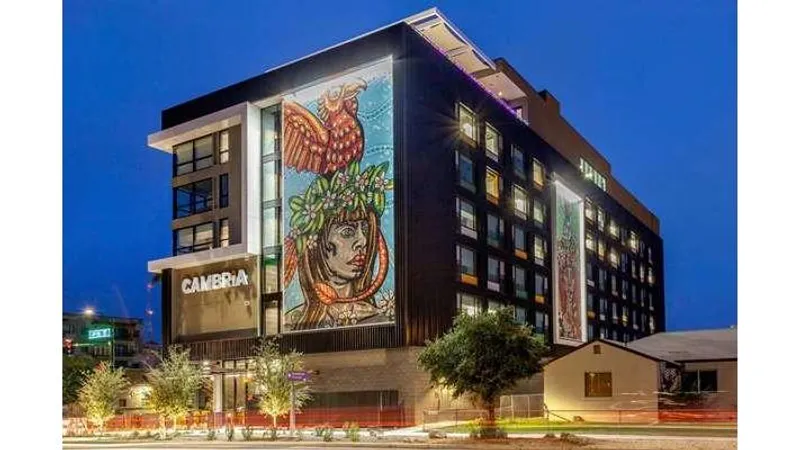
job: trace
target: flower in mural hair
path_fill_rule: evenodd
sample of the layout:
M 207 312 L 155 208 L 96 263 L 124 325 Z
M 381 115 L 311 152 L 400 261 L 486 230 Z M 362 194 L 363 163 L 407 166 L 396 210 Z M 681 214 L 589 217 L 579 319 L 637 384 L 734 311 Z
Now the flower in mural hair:
M 336 318 L 336 322 L 338 326 L 342 326 L 355 325 L 358 321 L 358 317 L 353 307 L 344 308 L 339 311 Z
M 395 308 L 395 298 L 394 291 L 388 291 L 379 293 L 376 300 L 376 306 L 380 314 L 389 318 L 392 319 L 394 318 Z

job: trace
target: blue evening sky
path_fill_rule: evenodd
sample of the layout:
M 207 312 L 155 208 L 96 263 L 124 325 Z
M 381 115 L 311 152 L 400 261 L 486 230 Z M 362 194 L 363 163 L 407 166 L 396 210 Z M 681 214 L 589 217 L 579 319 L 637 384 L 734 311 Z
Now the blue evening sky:
M 555 2 L 385 1 L 365 0 L 333 2 L 289 1 L 68 1 L 64 1 L 63 72 L 63 197 L 63 308 L 74 311 L 91 304 L 104 314 L 142 316 L 149 300 L 156 311 L 154 326 L 157 337 L 160 327 L 158 287 L 148 299 L 146 261 L 169 255 L 171 247 L 171 157 L 146 147 L 146 136 L 160 128 L 160 110 L 437 5 L 490 57 L 504 57 L 538 89 L 549 89 L 561 102 L 563 115 L 611 162 L 613 175 L 660 217 L 665 249 L 667 324 L 669 330 L 722 327 L 736 323 L 736 7 L 734 1 L 611 1 Z

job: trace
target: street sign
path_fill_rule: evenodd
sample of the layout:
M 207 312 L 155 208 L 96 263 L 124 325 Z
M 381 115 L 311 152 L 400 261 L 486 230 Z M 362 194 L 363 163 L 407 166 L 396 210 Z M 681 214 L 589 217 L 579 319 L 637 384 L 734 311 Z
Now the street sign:
M 288 380 L 293 381 L 309 381 L 311 376 L 311 373 L 307 372 L 289 372 L 287 375 Z

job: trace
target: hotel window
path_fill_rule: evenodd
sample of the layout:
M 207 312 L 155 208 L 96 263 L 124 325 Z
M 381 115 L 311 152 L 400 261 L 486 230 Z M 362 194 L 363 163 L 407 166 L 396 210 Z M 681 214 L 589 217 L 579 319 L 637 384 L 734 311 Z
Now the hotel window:
M 504 220 L 492 214 L 487 214 L 487 243 L 492 246 L 498 248 L 503 248 L 504 230 Z
M 475 181 L 474 168 L 472 160 L 458 152 L 456 154 L 456 162 L 459 175 L 459 184 L 463 187 L 475 193 Z
M 219 147 L 220 145 L 219 152 L 219 159 L 221 164 L 227 163 L 229 160 L 229 152 L 230 148 L 229 137 L 229 130 L 225 130 L 220 132 L 219 136 L 220 142 Z
M 584 211 L 586 220 L 593 222 L 596 220 L 596 210 L 594 205 L 590 200 L 586 199 L 585 202 Z
M 545 172 L 544 167 L 541 162 L 536 159 L 533 159 L 532 164 L 532 168 L 534 185 L 540 188 L 544 187 L 545 179 Z
M 586 161 L 582 157 L 580 160 L 580 169 L 586 179 L 590 180 L 604 191 L 606 191 L 607 187 L 607 182 L 606 178 Z
M 591 286 L 595 286 L 595 278 L 594 273 L 595 275 L 594 266 L 590 263 L 586 263 L 586 281 L 587 285 Z
M 488 300 L 487 303 L 487 310 L 489 313 L 493 313 L 497 311 L 504 306 L 501 302 L 494 300 Z
M 612 302 L 611 305 L 611 317 L 613 322 L 615 322 L 619 319 L 618 312 L 618 306 L 616 302 Z
M 681 375 L 682 392 L 691 392 L 695 393 L 710 392 L 717 392 L 718 388 L 717 377 L 717 370 L 692 370 L 690 371 L 684 371 Z
M 515 320 L 520 324 L 525 324 L 526 322 L 527 316 L 527 312 L 525 308 L 519 306 L 515 306 Z
M 548 286 L 547 279 L 544 275 L 536 273 L 535 276 L 535 301 L 542 304 L 545 303 L 545 300 L 547 293 Z
M 623 279 L 622 281 L 622 285 L 621 289 L 622 289 L 621 295 L 622 299 L 627 299 L 628 297 L 628 289 L 629 291 L 628 281 Z
M 618 296 L 617 276 L 613 274 L 612 274 L 610 278 L 611 291 L 612 295 L 617 296 Z
M 226 208 L 229 204 L 229 174 L 224 174 L 219 176 L 219 208 Z
M 595 318 L 595 313 L 594 294 L 590 292 L 588 292 L 586 296 L 586 301 L 587 317 L 591 318 Z
M 534 329 L 535 334 L 541 334 L 547 336 L 549 329 L 549 315 L 545 312 L 537 311 L 535 312 Z
M 490 125 L 491 124 L 486 123 L 485 130 L 485 148 L 487 152 L 487 156 L 495 161 L 499 161 L 501 151 L 501 147 L 500 136 L 496 129 Z
M 487 289 L 492 291 L 499 292 L 502 290 L 504 275 L 504 262 L 492 257 L 488 257 L 487 272 Z
M 539 236 L 534 236 L 534 262 L 539 265 L 544 265 L 546 256 L 546 251 L 545 242 L 543 238 Z
M 597 221 L 597 225 L 598 231 L 602 232 L 605 230 L 606 216 L 606 215 L 603 209 L 598 206 L 596 209 Z
M 266 248 L 271 247 L 277 247 L 281 245 L 280 229 L 281 225 L 279 210 L 276 206 L 271 208 L 266 208 L 262 210 L 262 247 Z
M 464 293 L 457 293 L 457 307 L 459 311 L 471 316 L 477 315 L 482 310 L 480 298 L 475 296 Z
M 173 218 L 180 218 L 211 210 L 213 206 L 213 194 L 212 181 L 210 178 L 204 180 L 178 187 L 173 189 Z
M 586 236 L 585 241 L 586 249 L 592 252 L 596 251 L 596 245 L 595 238 L 593 234 L 587 233 Z
M 636 261 L 632 259 L 631 262 L 631 278 L 635 280 L 637 279 L 638 274 L 637 267 L 637 263 Z
M 612 267 L 616 269 L 619 267 L 619 255 L 615 249 L 610 247 L 609 251 L 609 255 L 608 260 Z
M 528 198 L 526 192 L 520 187 L 514 184 L 513 191 L 513 198 L 515 214 L 519 217 L 526 219 L 528 218 Z
M 606 251 L 606 244 L 604 240 L 598 240 L 597 246 L 598 248 L 598 256 L 600 260 L 604 260 L 605 259 Z
M 212 248 L 214 240 L 213 225 L 213 221 L 176 230 L 173 233 L 173 240 L 174 244 L 173 253 L 177 255 L 207 250 Z
M 647 300 L 647 305 L 648 309 L 653 310 L 654 308 L 652 298 L 652 292 L 647 292 L 647 296 L 646 294 Z
M 263 285 L 264 289 L 264 293 L 271 293 L 280 292 L 281 272 L 281 255 L 279 251 L 272 251 L 270 252 L 265 252 L 262 258 L 262 263 L 263 269 L 262 273 L 264 278 Z M 277 330 L 276 332 L 272 334 L 277 334 Z M 275 314 L 277 315 L 277 310 Z
M 470 140 L 475 141 L 476 139 L 476 122 L 474 113 L 460 103 L 458 108 L 459 122 L 459 128 L 462 134 Z
M 460 281 L 469 284 L 474 285 L 478 285 L 475 258 L 475 252 L 468 248 L 459 245 L 456 249 L 457 262 L 459 267 L 459 277 Z
M 279 172 L 281 163 L 279 161 L 273 160 L 262 163 L 262 202 L 274 201 L 279 199 L 280 184 L 281 177 Z
M 602 340 L 603 339 L 607 338 L 607 328 L 603 325 L 602 324 L 599 328 L 599 336 Z
M 609 225 L 608 230 L 610 235 L 616 239 L 619 239 L 620 234 L 618 225 L 617 224 L 613 219 L 609 219 Z
M 513 281 L 515 293 L 516 297 L 524 299 L 528 297 L 526 285 L 526 272 L 524 268 L 520 266 L 515 265 L 513 268 Z
M 639 244 L 639 240 L 638 236 L 633 230 L 629 231 L 629 246 L 634 253 L 638 248 Z
M 622 315 L 621 320 L 622 318 L 623 325 L 627 325 L 628 319 L 628 307 L 623 305 L 622 308 Z
M 647 246 L 647 250 L 646 250 L 648 262 L 652 264 L 653 260 L 652 259 L 652 248 L 648 247 Z
M 477 226 L 474 206 L 469 202 L 458 197 L 456 199 L 456 207 L 459 218 L 461 234 L 468 236 L 474 239 L 477 239 Z
M 512 146 L 512 161 L 514 173 L 520 178 L 525 179 L 526 175 L 524 164 L 524 156 L 522 151 L 516 146 Z
M 584 377 L 585 385 L 585 397 L 612 397 L 612 376 L 611 372 L 586 372 Z
M 639 326 L 639 315 L 638 311 L 634 310 L 633 312 L 632 310 L 632 326 L 634 330 L 638 330 Z
M 527 252 L 525 232 L 523 228 L 517 225 L 512 225 L 512 238 L 514 246 L 514 250 L 515 256 L 523 259 L 527 259 Z
M 645 281 L 645 266 L 643 262 L 642 262 L 638 265 L 639 271 L 639 280 L 643 282 Z
M 214 163 L 214 156 L 213 135 L 208 135 L 197 139 L 177 145 L 173 149 L 173 172 L 174 176 L 182 175 L 206 168 L 211 167 Z
M 655 281 L 655 279 L 652 267 L 648 267 L 647 272 L 647 280 L 648 284 L 653 285 L 654 285 Z
M 229 223 L 229 219 L 225 218 L 220 220 L 219 225 L 219 247 L 228 247 L 230 244 L 230 236 Z
M 486 170 L 486 189 L 487 199 L 491 202 L 495 204 L 499 204 L 502 188 L 502 182 L 501 177 L 498 172 L 488 168 Z
M 595 329 L 594 325 L 590 324 L 587 324 L 587 339 L 590 343 L 594 338 L 594 334 L 595 336 L 594 329 Z
M 607 273 L 605 269 L 601 268 L 599 268 L 598 273 L 599 273 L 599 277 L 598 281 L 600 290 L 602 291 L 606 291 L 607 287 Z
M 537 199 L 534 199 L 533 204 L 533 215 L 534 221 L 538 226 L 544 226 L 545 216 L 544 204 Z
M 608 303 L 606 298 L 602 297 L 599 300 L 599 319 L 601 320 L 605 320 L 607 312 L 608 307 Z

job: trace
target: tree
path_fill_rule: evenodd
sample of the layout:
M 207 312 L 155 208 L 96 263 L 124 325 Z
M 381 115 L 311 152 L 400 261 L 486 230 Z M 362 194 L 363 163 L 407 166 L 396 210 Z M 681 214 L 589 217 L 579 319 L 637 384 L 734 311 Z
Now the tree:
M 157 366 L 148 366 L 148 371 L 145 376 L 148 382 L 149 391 L 146 395 L 146 402 L 149 408 L 162 418 L 163 431 L 166 435 L 166 419 L 172 419 L 173 430 L 176 426 L 178 418 L 186 416 L 190 410 L 193 399 L 202 384 L 202 368 L 190 362 L 190 353 L 188 349 L 182 350 L 177 346 L 168 347 L 167 358 L 158 357 L 159 362 Z
M 78 393 L 84 381 L 94 368 L 95 362 L 93 358 L 83 355 L 63 355 L 62 360 L 62 405 L 69 405 L 75 403 L 78 399 Z
M 467 394 L 476 406 L 487 411 L 488 423 L 484 426 L 490 436 L 492 431 L 496 431 L 494 406 L 500 395 L 519 381 L 541 371 L 540 359 L 547 350 L 541 338 L 534 336 L 529 325 L 521 325 L 516 322 L 511 308 L 505 308 L 498 311 L 481 313 L 474 316 L 462 314 L 456 317 L 453 328 L 448 332 L 434 341 L 428 341 L 425 348 L 418 357 L 418 362 L 423 369 L 429 372 L 432 384 L 446 387 L 456 398 Z
M 119 400 L 128 386 L 128 382 L 125 378 L 123 369 L 110 367 L 106 362 L 101 362 L 85 379 L 78 395 L 79 402 L 86 413 L 87 418 L 103 432 L 106 421 L 115 415 Z
M 254 361 L 255 366 L 254 381 L 259 398 L 259 409 L 262 414 L 272 417 L 273 423 L 273 428 L 277 428 L 277 418 L 285 415 L 291 411 L 292 403 L 292 389 L 294 389 L 295 407 L 299 409 L 311 399 L 310 388 L 308 382 L 289 380 L 289 373 L 303 371 L 302 353 L 294 351 L 284 354 L 280 353 L 277 343 L 273 340 L 264 340 L 257 349 Z

